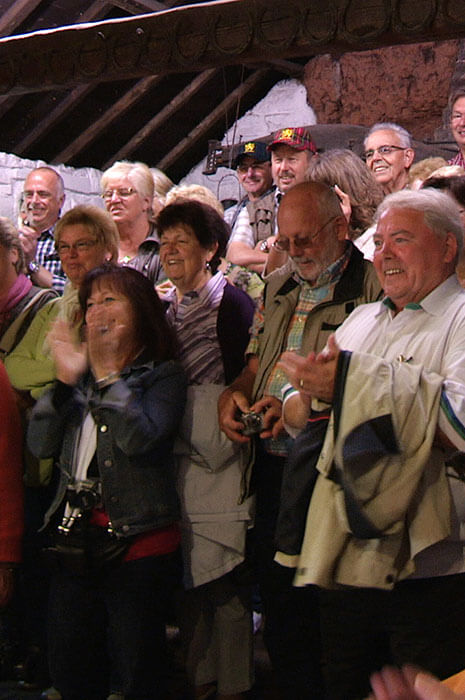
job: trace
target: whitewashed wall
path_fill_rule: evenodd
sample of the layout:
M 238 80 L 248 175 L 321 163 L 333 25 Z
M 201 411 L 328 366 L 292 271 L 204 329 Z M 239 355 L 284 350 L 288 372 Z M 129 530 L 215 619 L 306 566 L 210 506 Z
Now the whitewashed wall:
M 260 137 L 281 128 L 315 124 L 317 120 L 314 111 L 307 103 L 307 95 L 305 87 L 298 80 L 285 80 L 276 84 L 265 97 L 250 110 L 223 136 L 222 144 L 228 144 L 235 143 Z M 206 159 L 194 167 L 183 180 L 183 185 L 192 183 L 201 184 L 211 189 L 220 200 L 229 198 L 238 199 L 240 194 L 238 181 L 233 171 L 227 168 L 218 168 L 217 174 L 206 176 L 202 174 Z M 205 153 L 208 151 L 206 143 Z
M 0 215 L 8 217 L 16 224 L 20 197 L 26 176 L 33 168 L 47 164 L 42 161 L 35 161 L 23 159 L 13 154 L 0 153 Z M 60 173 L 64 180 L 66 192 L 66 197 L 63 212 L 80 203 L 92 204 L 103 207 L 103 201 L 99 196 L 101 171 L 91 168 L 76 169 L 68 166 L 51 166 Z
M 272 89 L 269 94 L 250 110 L 224 135 L 223 143 L 228 144 L 260 137 L 280 128 L 291 126 L 310 125 L 316 123 L 316 118 L 312 109 L 307 105 L 305 87 L 295 79 L 278 82 Z M 0 152 L 0 215 L 8 217 L 16 223 L 20 196 L 26 176 L 35 167 L 47 164 L 42 161 L 35 161 L 23 159 L 15 155 Z M 62 165 L 52 166 L 61 174 L 65 182 L 66 196 L 63 212 L 80 203 L 94 204 L 103 207 L 103 202 L 99 196 L 101 171 L 93 168 L 83 168 L 77 169 Z M 203 176 L 202 171 L 205 161 L 203 160 L 181 181 L 186 184 L 191 183 L 202 184 L 212 190 L 219 199 L 240 198 L 239 185 L 234 171 L 220 167 L 214 176 Z M 205 143 L 205 155 L 207 152 L 207 143 Z

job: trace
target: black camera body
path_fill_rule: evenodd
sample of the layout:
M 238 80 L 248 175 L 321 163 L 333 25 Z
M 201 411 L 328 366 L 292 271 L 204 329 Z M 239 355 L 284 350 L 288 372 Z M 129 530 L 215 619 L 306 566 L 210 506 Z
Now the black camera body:
M 245 436 L 249 437 L 259 433 L 263 430 L 263 414 L 253 411 L 247 412 L 242 414 L 239 419 L 243 425 L 242 434 Z

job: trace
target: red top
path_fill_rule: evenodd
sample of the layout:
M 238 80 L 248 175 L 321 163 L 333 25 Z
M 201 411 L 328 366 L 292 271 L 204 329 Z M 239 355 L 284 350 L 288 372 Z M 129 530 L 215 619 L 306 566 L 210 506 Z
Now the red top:
M 22 446 L 22 434 L 20 417 L 14 394 L 2 361 L 0 363 L 0 562 L 19 562 L 21 558 L 21 547 L 24 523 L 23 510 Z

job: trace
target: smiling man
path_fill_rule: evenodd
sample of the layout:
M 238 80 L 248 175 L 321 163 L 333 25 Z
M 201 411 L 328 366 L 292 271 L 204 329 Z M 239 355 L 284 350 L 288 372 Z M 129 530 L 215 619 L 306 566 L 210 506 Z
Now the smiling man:
M 261 274 L 276 233 L 276 215 L 281 197 L 292 187 L 307 180 L 310 160 L 317 152 L 308 127 L 287 127 L 276 132 L 266 151 L 271 154 L 271 174 L 275 187 L 266 196 L 248 206 L 248 222 L 246 213 L 242 215 L 231 237 L 227 253 L 227 259 L 237 264 L 244 265 Z
M 408 173 L 414 159 L 415 153 L 412 147 L 410 134 L 402 127 L 393 123 L 376 123 L 369 131 L 364 143 L 364 159 L 375 178 L 381 185 L 386 195 L 404 189 L 408 183 Z
M 37 168 L 30 172 L 25 181 L 23 193 L 23 202 L 21 210 L 22 224 L 19 229 L 21 243 L 24 251 L 26 264 L 31 279 L 35 285 L 42 287 L 53 287 L 62 293 L 66 279 L 58 255 L 55 249 L 53 231 L 60 214 L 65 198 L 63 179 L 57 172 L 48 166 Z
M 464 231 L 457 206 L 441 191 L 398 192 L 385 198 L 377 212 L 374 265 L 387 297 L 381 302 L 358 307 L 337 332 L 323 355 L 302 357 L 286 352 L 280 364 L 296 390 L 285 399 L 284 418 L 294 429 L 303 424 L 301 406 L 331 404 L 338 430 L 331 421 L 317 467 L 319 473 L 306 519 L 306 531 L 300 556 L 276 555 L 279 562 L 298 567 L 295 586 L 321 585 L 322 638 L 326 661 L 327 697 L 331 700 L 354 700 L 367 694 L 370 673 L 385 664 L 412 663 L 444 678 L 462 669 L 465 644 L 465 486 L 459 477 L 465 443 L 465 294 L 456 277 L 455 266 L 462 247 Z
M 457 144 L 459 150 L 456 156 L 449 161 L 449 164 L 454 165 L 458 165 L 465 168 L 465 91 L 462 90 L 453 94 L 450 99 L 451 113 L 451 119 L 450 123 L 453 136 Z
M 264 299 L 255 314 L 251 340 L 247 349 L 248 364 L 236 381 L 221 395 L 219 406 L 220 426 L 230 439 L 237 442 L 251 441 L 242 434 L 241 412 L 252 410 L 263 414 L 263 430 L 256 440 L 256 457 L 253 469 L 253 478 L 256 490 L 256 512 L 255 543 L 260 590 L 267 622 L 264 637 L 283 698 L 319 700 L 323 695 L 320 673 L 319 632 L 318 608 L 315 590 L 298 590 L 292 587 L 293 573 L 273 563 L 276 520 L 279 505 L 283 468 L 290 438 L 281 430 L 281 392 L 287 380 L 277 365 L 283 351 L 288 350 L 304 354 L 322 349 L 332 329 L 340 325 L 355 306 L 379 298 L 380 289 L 373 267 L 346 237 L 348 225 L 335 192 L 325 184 L 314 182 L 297 184 L 283 196 L 278 213 L 279 232 L 274 245 L 289 254 L 297 270 L 281 269 L 269 277 L 265 288 Z
M 227 252 L 227 259 L 233 263 L 247 267 L 252 270 L 260 273 L 266 260 L 266 251 L 261 249 L 262 244 L 275 233 L 275 216 L 276 204 L 270 162 L 271 156 L 267 149 L 266 143 L 259 141 L 249 141 L 240 145 L 235 162 L 237 175 L 240 184 L 246 192 L 246 196 L 242 199 L 229 222 L 232 231 Z

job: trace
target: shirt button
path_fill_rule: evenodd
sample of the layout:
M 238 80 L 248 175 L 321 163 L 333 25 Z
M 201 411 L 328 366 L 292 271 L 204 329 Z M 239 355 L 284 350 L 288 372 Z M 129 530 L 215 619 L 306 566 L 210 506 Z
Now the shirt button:
M 110 499 L 110 500 L 112 503 L 116 503 L 118 500 L 119 499 L 115 496 L 112 496 Z
M 104 460 L 104 466 L 107 467 L 111 467 L 112 465 L 112 460 L 108 459 Z
M 108 426 L 104 424 L 100 426 L 100 432 L 103 433 L 107 432 L 108 428 Z

